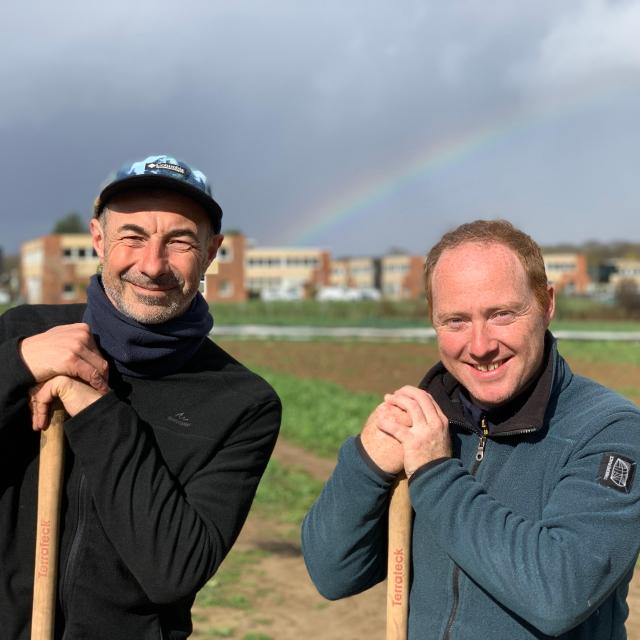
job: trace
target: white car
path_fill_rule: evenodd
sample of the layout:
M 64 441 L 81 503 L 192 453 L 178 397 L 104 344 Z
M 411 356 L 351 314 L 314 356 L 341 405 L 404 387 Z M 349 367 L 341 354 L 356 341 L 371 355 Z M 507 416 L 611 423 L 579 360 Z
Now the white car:
M 335 287 L 323 287 L 316 293 L 316 300 L 321 301 L 349 301 L 372 300 L 380 300 L 380 293 L 377 289 L 371 288 Z
M 302 287 L 298 286 L 288 286 L 286 287 L 282 287 L 262 290 L 260 296 L 261 300 L 266 301 L 288 301 L 301 300 L 304 298 Z

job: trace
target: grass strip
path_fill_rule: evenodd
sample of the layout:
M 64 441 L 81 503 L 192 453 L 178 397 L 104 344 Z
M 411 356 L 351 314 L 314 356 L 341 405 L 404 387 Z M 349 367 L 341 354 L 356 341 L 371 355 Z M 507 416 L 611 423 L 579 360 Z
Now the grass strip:
M 246 592 L 251 585 L 247 584 L 246 577 L 249 569 L 260 563 L 263 558 L 269 556 L 268 552 L 255 549 L 244 551 L 232 549 L 215 575 L 198 593 L 194 605 L 196 607 L 226 607 L 244 610 L 250 609 L 252 604 Z M 242 591 L 238 588 L 242 578 Z
M 558 340 L 558 349 L 562 356 L 570 360 L 573 358 L 589 362 L 612 363 L 616 364 L 623 363 L 640 366 L 640 342 L 583 341 L 563 340 Z
M 299 524 L 313 502 L 321 492 L 323 483 L 303 471 L 289 468 L 272 459 L 269 463 L 258 488 L 252 509 L 260 516 L 275 521 L 290 524 Z
M 378 327 L 425 326 L 427 319 L 427 309 L 425 300 L 405 301 L 366 301 L 336 302 L 330 301 L 322 302 L 311 300 L 265 302 L 258 300 L 251 300 L 241 303 L 216 303 L 212 310 L 217 323 L 224 325 L 251 324 L 266 324 L 282 326 L 304 325 L 309 326 L 361 326 Z
M 366 419 L 371 412 L 383 399 L 377 394 L 349 391 L 338 385 L 323 381 L 300 378 L 290 375 L 272 372 L 258 367 L 254 369 L 261 375 L 276 389 L 283 403 L 283 417 L 281 433 L 284 438 L 305 448 L 320 456 L 333 457 L 346 438 L 359 433 Z
M 296 301 L 272 301 L 250 300 L 239 303 L 228 303 L 216 302 L 212 309 L 217 323 L 224 325 L 251 324 L 266 324 L 282 326 L 302 325 L 311 326 L 408 327 L 428 327 L 428 311 L 425 298 L 414 300 L 396 300 L 334 301 L 300 300 Z M 615 307 L 588 300 L 580 300 L 561 296 L 557 298 L 556 319 L 551 327 L 556 329 L 611 330 L 640 330 L 640 320 L 625 317 L 623 312 Z

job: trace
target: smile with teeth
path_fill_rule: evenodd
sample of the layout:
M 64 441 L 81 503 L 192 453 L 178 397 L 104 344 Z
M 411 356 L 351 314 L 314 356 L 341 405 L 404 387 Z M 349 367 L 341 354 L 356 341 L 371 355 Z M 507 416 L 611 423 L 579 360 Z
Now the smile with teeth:
M 473 367 L 477 370 L 483 372 L 488 372 L 496 370 L 499 366 L 505 362 L 505 360 L 501 360 L 499 361 L 487 364 L 474 364 Z

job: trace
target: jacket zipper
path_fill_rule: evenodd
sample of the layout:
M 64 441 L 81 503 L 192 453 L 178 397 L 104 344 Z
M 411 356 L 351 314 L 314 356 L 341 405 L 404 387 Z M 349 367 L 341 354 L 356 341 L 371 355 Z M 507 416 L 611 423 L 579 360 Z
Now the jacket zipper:
M 483 461 L 486 444 L 487 439 L 489 432 L 486 416 L 483 414 L 481 418 L 481 426 L 482 432 L 477 447 L 475 459 L 477 463 L 474 467 L 472 474 L 473 476 L 480 462 Z
M 82 474 L 79 482 L 77 506 L 77 523 L 65 568 L 63 580 L 61 584 L 61 604 L 65 615 L 65 619 L 68 619 L 69 609 L 69 602 L 71 595 L 71 590 L 72 578 L 75 567 L 75 562 L 77 557 L 84 533 L 86 518 L 86 479 L 84 474 Z M 63 639 L 67 636 L 65 632 Z
M 451 629 L 456 617 L 459 600 L 459 576 L 460 570 L 458 565 L 454 564 L 452 579 L 452 584 L 453 600 L 450 614 L 443 638 L 443 640 L 449 640 L 451 636 Z M 474 477 L 478 468 L 484 457 L 487 439 L 489 434 L 488 421 L 487 423 L 486 415 L 482 414 L 480 426 L 482 430 L 480 434 L 475 456 L 475 461 L 470 472 Z

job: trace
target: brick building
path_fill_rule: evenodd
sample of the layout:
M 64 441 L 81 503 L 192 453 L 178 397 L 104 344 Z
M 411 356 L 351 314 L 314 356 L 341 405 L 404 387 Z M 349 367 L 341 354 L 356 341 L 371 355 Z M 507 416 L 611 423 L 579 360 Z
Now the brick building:
M 98 259 L 93 249 L 90 234 L 51 234 L 24 243 L 21 248 L 21 297 L 29 303 L 34 304 L 40 303 L 47 304 L 73 303 L 86 301 L 86 290 L 91 276 L 97 271 Z
M 345 257 L 347 258 L 333 259 L 330 263 L 330 286 L 361 289 L 381 289 L 381 261 L 379 258 L 365 257 Z
M 230 233 L 225 236 L 216 258 L 206 271 L 203 283 L 203 295 L 208 302 L 224 301 L 229 302 L 241 302 L 247 300 L 247 292 L 245 282 L 245 267 L 246 239 L 244 235 L 239 233 Z
M 543 255 L 548 281 L 553 284 L 557 291 L 572 294 L 583 294 L 587 293 L 592 282 L 588 272 L 586 255 L 578 253 L 549 253 Z
M 381 290 L 384 298 L 392 300 L 402 300 L 417 299 L 424 296 L 424 257 L 401 254 L 392 254 L 381 257 Z
M 86 302 L 86 291 L 90 277 L 97 272 L 99 261 L 92 247 L 91 234 L 50 234 L 24 243 L 21 248 L 21 297 L 30 304 L 53 304 Z M 225 238 L 216 258 L 205 274 L 202 286 L 204 298 L 209 302 L 224 301 L 241 301 L 246 299 L 245 275 L 245 237 L 241 234 L 229 234 Z
M 330 273 L 330 256 L 328 252 L 320 249 L 310 248 L 262 247 L 251 247 L 246 250 L 245 270 L 246 286 L 249 295 L 255 297 L 263 296 L 268 293 L 289 290 L 295 290 L 305 297 L 312 297 L 315 290 L 329 283 Z
M 615 289 L 623 280 L 631 280 L 640 288 L 640 260 L 629 258 L 620 258 L 612 261 L 615 271 L 611 274 L 610 279 L 611 286 Z

